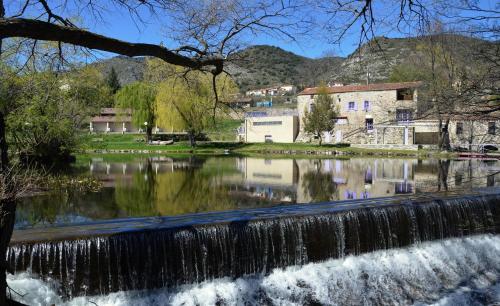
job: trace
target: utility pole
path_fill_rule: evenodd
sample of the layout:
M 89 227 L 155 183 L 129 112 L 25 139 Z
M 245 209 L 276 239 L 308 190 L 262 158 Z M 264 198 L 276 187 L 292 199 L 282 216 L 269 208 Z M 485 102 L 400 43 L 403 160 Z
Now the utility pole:
M 370 83 L 370 74 L 369 65 L 365 66 L 367 67 L 366 72 L 366 85 L 369 85 Z

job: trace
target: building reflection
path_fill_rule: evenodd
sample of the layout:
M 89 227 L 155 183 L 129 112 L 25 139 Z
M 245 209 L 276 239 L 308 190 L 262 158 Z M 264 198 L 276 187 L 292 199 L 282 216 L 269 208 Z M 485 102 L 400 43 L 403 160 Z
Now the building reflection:
M 141 173 L 145 182 L 152 176 L 164 176 L 170 173 L 184 172 L 186 181 L 198 172 L 208 172 L 196 180 L 208 180 L 211 186 L 224 187 L 227 193 L 226 197 L 238 206 L 250 206 L 254 203 L 305 203 L 332 200 L 351 200 L 428 192 L 461 188 L 495 186 L 500 185 L 497 173 L 500 169 L 500 163 L 496 161 L 468 160 L 431 160 L 375 158 L 327 159 L 272 159 L 249 157 L 232 158 L 178 159 L 163 157 L 155 157 L 125 163 L 121 162 L 112 162 L 96 159 L 89 164 L 89 172 L 103 181 L 104 186 L 125 188 L 137 183 L 136 173 Z M 219 167 L 225 171 L 213 171 Z
M 500 186 L 500 162 L 496 160 L 435 160 L 363 158 L 339 159 L 271 159 L 248 157 L 191 157 L 185 158 L 155 157 L 133 159 L 125 162 L 94 158 L 88 165 L 88 172 L 102 181 L 104 186 L 99 192 L 84 193 L 77 190 L 69 190 L 22 199 L 18 205 L 17 224 L 36 224 L 77 222 L 73 220 L 90 220 L 150 216 L 164 216 L 234 209 L 255 208 L 286 203 L 304 203 L 341 200 L 356 200 L 407 194 L 416 194 L 441 190 L 464 190 L 475 187 Z

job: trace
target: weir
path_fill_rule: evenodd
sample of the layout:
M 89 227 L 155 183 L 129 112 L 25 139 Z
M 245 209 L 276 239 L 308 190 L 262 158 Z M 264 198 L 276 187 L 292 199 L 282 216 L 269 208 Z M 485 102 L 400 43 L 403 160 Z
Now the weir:
M 500 229 L 500 190 L 496 188 L 474 190 L 468 194 L 442 193 L 419 196 L 383 198 L 379 199 L 335 202 L 189 215 L 173 217 L 127 219 L 52 228 L 19 230 L 15 231 L 7 257 L 8 263 L 14 272 L 29 271 L 43 278 L 55 279 L 64 285 L 61 294 L 67 296 L 104 294 L 116 291 L 155 288 L 192 283 L 228 276 L 233 277 L 258 273 L 266 274 L 274 268 L 302 264 L 385 249 L 405 246 L 424 241 L 482 233 L 498 233 Z

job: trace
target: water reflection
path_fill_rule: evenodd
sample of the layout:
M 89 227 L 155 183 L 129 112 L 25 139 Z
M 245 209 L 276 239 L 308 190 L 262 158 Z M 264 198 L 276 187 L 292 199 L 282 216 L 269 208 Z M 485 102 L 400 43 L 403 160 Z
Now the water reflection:
M 142 216 L 171 215 L 231 209 L 277 205 L 283 203 L 304 203 L 333 200 L 360 199 L 454 189 L 500 185 L 497 173 L 500 169 L 500 161 L 458 160 L 378 159 L 374 158 L 330 159 L 273 159 L 242 157 L 193 157 L 186 158 L 173 158 L 167 157 L 139 158 L 124 162 L 114 162 L 101 157 L 88 162 L 88 175 L 94 176 L 103 182 L 104 187 L 100 192 L 83 194 L 77 192 L 57 193 L 24 199 L 19 206 L 17 228 L 37 224 L 68 223 L 99 219 Z

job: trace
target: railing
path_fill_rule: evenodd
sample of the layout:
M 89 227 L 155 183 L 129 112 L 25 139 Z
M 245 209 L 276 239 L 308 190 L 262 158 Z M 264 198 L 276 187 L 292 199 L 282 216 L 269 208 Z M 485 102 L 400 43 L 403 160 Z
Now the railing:
M 245 113 L 245 118 L 258 117 L 282 116 L 298 116 L 298 111 L 296 110 L 269 110 L 267 111 L 254 111 Z

